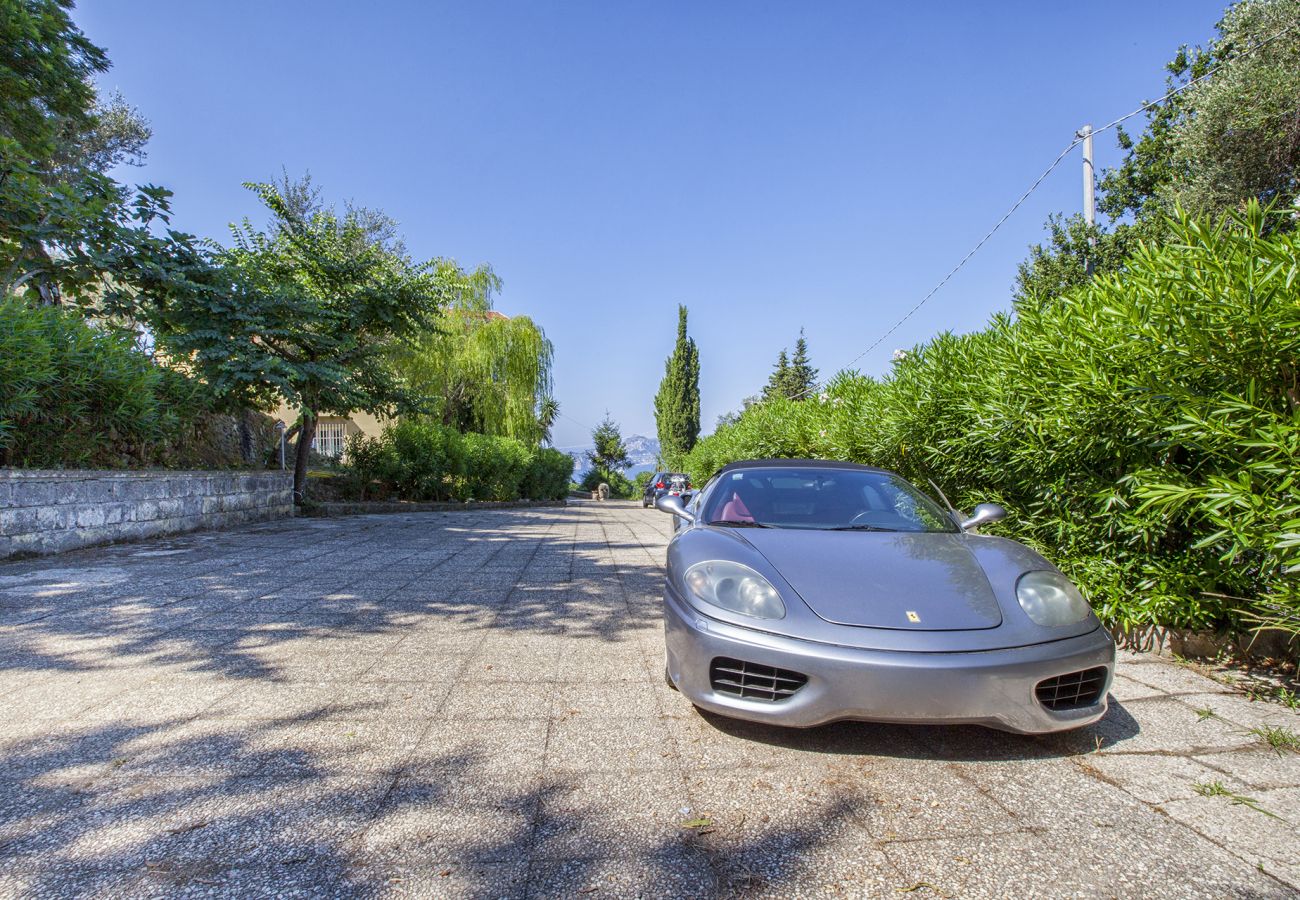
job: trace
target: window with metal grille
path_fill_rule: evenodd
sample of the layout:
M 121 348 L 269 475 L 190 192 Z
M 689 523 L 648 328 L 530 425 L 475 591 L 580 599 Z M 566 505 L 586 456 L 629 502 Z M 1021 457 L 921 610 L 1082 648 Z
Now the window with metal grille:
M 343 454 L 345 448 L 347 435 L 347 422 L 319 422 L 312 447 L 319 454 L 333 458 L 340 458 Z

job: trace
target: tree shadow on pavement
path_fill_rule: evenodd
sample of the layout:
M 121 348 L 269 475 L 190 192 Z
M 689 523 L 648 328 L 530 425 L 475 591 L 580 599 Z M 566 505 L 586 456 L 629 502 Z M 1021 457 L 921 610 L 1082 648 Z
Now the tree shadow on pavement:
M 597 890 L 665 896 L 719 896 L 777 885 L 801 871 L 797 859 L 812 852 L 868 799 L 856 787 L 812 807 L 798 822 L 778 821 L 724 834 L 682 824 L 683 813 L 664 807 L 627 828 L 619 805 L 567 778 L 502 766 L 489 739 L 452 751 L 438 751 L 439 740 L 416 740 L 398 754 L 372 756 L 370 747 L 320 739 L 319 725 L 326 722 L 344 739 L 363 709 L 332 705 L 293 716 L 260 720 L 174 719 L 147 724 L 105 723 L 8 743 L 0 753 L 0 893 L 63 897 L 95 895 L 312 896 L 456 895 L 473 897 L 572 896 Z
M 438 513 L 307 520 L 69 553 L 58 558 L 0 564 L 0 672 L 86 672 L 149 668 L 217 674 L 242 679 L 277 678 L 283 661 L 301 651 L 324 650 L 339 638 L 349 638 L 349 653 L 385 653 L 416 628 L 435 628 L 457 633 L 467 642 L 493 631 L 617 643 L 658 623 L 658 605 L 644 593 L 662 577 L 651 548 L 628 542 L 633 561 L 615 558 L 608 538 L 564 509 L 545 512 Z
M 307 520 L 96 550 L 0 566 L 0 681 L 8 716 L 0 722 L 0 895 L 264 895 L 571 896 L 594 892 L 694 897 L 788 892 L 852 859 L 858 893 L 889 893 L 906 884 L 871 841 L 896 799 L 888 784 L 861 778 L 861 766 L 916 760 L 937 779 L 927 761 L 1049 758 L 1094 749 L 1089 733 L 1029 739 L 975 728 L 931 728 L 843 723 L 806 732 L 778 730 L 709 716 L 700 718 L 661 682 L 663 532 L 613 517 L 552 509 Z M 1121 741 L 1137 724 L 1115 703 L 1103 735 Z

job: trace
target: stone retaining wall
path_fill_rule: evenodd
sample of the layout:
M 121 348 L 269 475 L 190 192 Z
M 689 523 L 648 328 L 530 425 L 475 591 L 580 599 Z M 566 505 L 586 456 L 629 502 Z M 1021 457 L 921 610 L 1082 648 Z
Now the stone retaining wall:
M 256 471 L 69 471 L 4 469 L 0 471 L 0 558 L 55 553 L 89 546 L 292 516 L 292 473 Z

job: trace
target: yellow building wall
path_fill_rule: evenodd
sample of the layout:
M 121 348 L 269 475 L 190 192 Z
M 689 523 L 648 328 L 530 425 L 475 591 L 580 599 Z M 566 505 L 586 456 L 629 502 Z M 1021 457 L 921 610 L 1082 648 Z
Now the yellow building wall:
M 320 425 L 328 423 L 345 423 L 345 434 L 349 437 L 357 433 L 367 437 L 377 437 L 386 425 L 393 423 L 393 419 L 382 418 L 366 412 L 356 411 L 347 416 L 320 416 L 318 420 L 318 435 Z M 290 427 L 298 421 L 300 411 L 283 404 L 272 415 L 278 420 L 284 423 L 286 427 Z

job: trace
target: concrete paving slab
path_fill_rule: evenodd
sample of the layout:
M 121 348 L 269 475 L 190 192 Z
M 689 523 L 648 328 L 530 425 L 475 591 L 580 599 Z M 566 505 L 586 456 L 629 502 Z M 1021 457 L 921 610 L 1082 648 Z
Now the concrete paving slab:
M 1163 808 L 1169 817 L 1224 846 L 1247 863 L 1259 865 L 1268 873 L 1292 885 L 1300 884 L 1300 856 L 1297 851 L 1300 840 L 1300 788 L 1287 788 L 1275 790 L 1250 791 L 1229 796 L 1201 796 L 1165 804 Z
M 349 896 L 552 897 L 594 894 L 679 897 L 1002 896 L 1286 896 L 1300 890 L 1296 842 L 1300 755 L 1265 751 L 1249 727 L 1300 728 L 1300 712 L 1246 700 L 1229 686 L 1158 657 L 1123 653 L 1107 719 L 1063 736 L 1023 737 L 981 729 L 841 723 L 800 732 L 703 715 L 662 683 L 663 641 L 658 598 L 669 519 L 631 504 L 607 503 L 549 509 L 304 519 L 0 566 L 0 613 L 24 622 L 0 627 L 0 896 Z M 1194 788 L 1215 781 L 1280 818 Z
M 1123 672 L 1124 678 L 1159 690 L 1165 694 L 1198 694 L 1209 693 L 1230 694 L 1234 692 L 1233 688 L 1213 679 L 1190 665 L 1182 664 L 1156 656 L 1135 655 L 1130 657 L 1130 664 Z
M 466 863 L 463 859 L 453 856 L 441 861 L 426 857 L 410 861 L 395 860 L 385 863 L 352 866 L 333 888 L 337 895 L 401 900 L 405 898 L 454 897 L 493 898 L 497 900 L 512 900 L 524 897 L 528 881 L 529 865 L 526 860 L 498 863 Z
M 684 837 L 682 824 L 692 817 L 681 810 L 688 806 L 686 789 L 680 772 L 669 769 L 644 772 L 595 773 L 576 779 L 548 775 L 540 795 L 540 804 L 535 825 L 534 859 L 556 860 L 593 858 L 652 857 L 661 847 L 670 846 Z
M 1195 757 L 1196 761 L 1215 772 L 1215 777 L 1229 782 L 1235 780 L 1257 789 L 1300 787 L 1300 755 L 1288 752 L 1280 753 L 1257 746 L 1247 750 L 1207 754 Z

